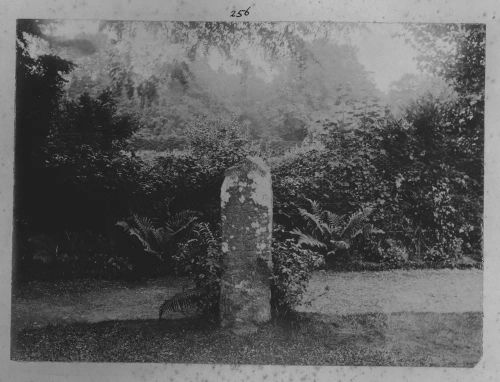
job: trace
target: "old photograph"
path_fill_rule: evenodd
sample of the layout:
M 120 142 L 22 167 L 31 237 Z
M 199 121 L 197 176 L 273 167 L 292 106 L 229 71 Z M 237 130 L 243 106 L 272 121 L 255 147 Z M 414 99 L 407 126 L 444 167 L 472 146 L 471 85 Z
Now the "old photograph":
M 37 19 L 16 20 L 14 223 L 10 357 L 15 361 L 183 363 L 245 365 L 474 367 L 483 355 L 483 228 L 485 71 L 486 25 L 461 23 L 274 22 L 236 21 L 250 10 L 234 10 L 234 22 Z

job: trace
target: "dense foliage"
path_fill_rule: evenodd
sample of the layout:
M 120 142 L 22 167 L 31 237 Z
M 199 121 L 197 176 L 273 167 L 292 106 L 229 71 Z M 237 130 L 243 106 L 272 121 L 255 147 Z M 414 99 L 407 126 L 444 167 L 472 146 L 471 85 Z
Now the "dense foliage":
M 274 218 L 272 313 L 280 317 L 299 303 L 313 269 L 325 267 L 337 270 L 376 268 L 473 265 L 482 259 L 484 76 L 484 26 L 409 26 L 410 37 L 421 50 L 420 65 L 431 73 L 424 77 L 406 76 L 392 86 L 387 106 L 350 47 L 310 37 L 324 29 L 319 25 L 285 27 L 268 22 L 243 34 L 244 24 L 168 24 L 154 36 L 153 46 L 161 46 L 163 35 L 180 43 L 188 57 L 159 65 L 165 52 L 159 51 L 150 67 L 140 67 L 141 57 L 131 57 L 126 44 L 137 44 L 138 24 L 111 23 L 102 26 L 117 31 L 117 41 L 94 36 L 92 49 L 79 45 L 79 53 L 70 54 L 43 32 L 39 22 L 21 20 L 18 24 L 17 44 L 16 199 L 15 222 L 17 274 L 26 277 L 148 277 L 170 273 L 190 277 L 196 288 L 163 305 L 165 310 L 184 307 L 182 296 L 208 314 L 217 311 L 222 254 L 219 247 L 220 189 L 225 171 L 248 155 L 264 156 L 272 165 Z M 214 37 L 224 35 L 228 28 L 235 31 L 233 47 L 264 44 L 263 53 L 272 70 L 283 69 L 272 82 L 260 77 L 253 63 L 241 59 L 236 50 L 223 46 L 218 50 Z M 241 72 L 239 85 L 233 75 L 214 70 L 206 61 L 217 51 Z M 29 48 L 34 41 L 46 41 L 63 56 L 73 58 L 80 67 L 54 54 L 34 54 Z M 185 27 L 188 35 L 178 34 Z
M 339 254 L 349 252 L 354 243 L 360 240 L 368 241 L 376 234 L 384 234 L 385 232 L 374 227 L 368 220 L 372 212 L 372 208 L 365 207 L 349 216 L 340 216 L 328 210 L 323 210 L 317 201 L 309 200 L 310 206 L 310 211 L 305 209 L 298 208 L 301 219 L 296 222 L 298 228 L 293 229 L 290 233 L 298 238 L 297 244 L 301 246 L 310 248 L 322 255 L 328 261 L 334 260 L 338 261 Z
M 191 238 L 180 244 L 178 253 L 173 257 L 176 263 L 178 274 L 189 276 L 194 283 L 196 290 L 201 290 L 203 293 L 200 298 L 196 301 L 198 309 L 204 313 L 214 318 L 218 318 L 218 313 L 220 290 L 220 284 L 222 273 L 222 253 L 218 236 L 210 227 L 207 223 L 200 222 L 193 227 Z
M 366 108 L 370 100 L 382 96 L 369 79 L 369 74 L 357 60 L 355 50 L 341 40 L 348 30 L 363 29 L 358 25 L 323 23 L 284 23 L 262 22 L 257 23 L 165 22 L 113 22 L 102 22 L 98 33 L 81 35 L 77 41 L 69 40 L 66 46 L 59 46 L 54 50 L 62 56 L 75 62 L 77 66 L 68 78 L 67 93 L 73 99 L 85 92 L 95 95 L 107 88 L 111 88 L 121 110 L 137 115 L 143 127 L 137 140 L 148 147 L 164 147 L 168 149 L 185 147 L 185 132 L 199 118 L 230 118 L 233 114 L 245 128 L 250 138 L 255 140 L 300 143 L 307 134 L 309 124 L 321 117 L 334 114 L 346 119 Z M 81 40 L 87 42 L 94 50 L 81 49 Z
M 329 210 L 338 214 L 352 213 L 369 202 L 375 209 L 371 221 L 386 233 L 386 239 L 399 240 L 410 252 L 413 260 L 422 260 L 426 252 L 440 253 L 432 261 L 452 260 L 462 253 L 479 258 L 481 251 L 481 195 L 477 186 L 477 181 L 460 168 L 460 153 L 457 158 L 456 148 L 450 146 L 446 117 L 447 106 L 430 101 L 421 100 L 408 110 L 404 120 L 391 120 L 379 121 L 352 129 L 343 129 L 333 125 L 334 129 L 323 137 L 324 147 L 312 149 L 289 156 L 278 162 L 273 170 L 275 199 L 277 219 L 289 229 L 295 228 L 308 205 L 307 198 L 313 198 Z M 380 252 L 383 245 L 378 241 L 363 249 L 365 260 L 381 259 Z
M 57 241 L 53 251 L 46 252 L 44 259 L 54 267 L 64 267 L 63 263 L 67 264 L 69 274 L 80 268 L 80 274 L 95 273 L 101 261 L 93 261 L 88 251 L 77 249 L 83 244 L 79 237 L 94 236 L 87 244 L 102 242 L 102 234 L 108 237 L 118 215 L 128 212 L 130 202 L 148 197 L 149 191 L 142 178 L 145 172 L 142 162 L 123 151 L 126 139 L 139 127 L 131 117 L 117 113 L 115 101 L 106 90 L 94 98 L 84 94 L 74 101 L 64 98 L 64 75 L 73 69 L 73 64 L 53 55 L 34 55 L 30 49 L 30 42 L 34 39 L 43 40 L 47 37 L 41 32 L 40 23 L 33 20 L 19 20 L 17 27 L 17 62 L 15 174 L 15 234 L 16 252 L 22 253 L 14 258 L 14 266 L 19 268 L 19 274 L 36 273 L 38 264 L 34 257 L 38 250 L 26 248 L 25 244 L 32 236 L 45 235 L 44 241 Z M 100 246 L 97 256 L 103 256 L 109 259 L 120 257 L 112 253 L 111 245 Z M 74 264 L 68 265 L 61 248 L 75 247 L 74 253 L 69 253 L 69 259 L 79 258 Z M 117 268 L 130 268 L 118 264 Z M 79 260 L 86 262 L 84 267 Z
M 294 307 L 299 304 L 306 289 L 313 270 L 317 269 L 324 263 L 324 259 L 322 255 L 311 250 L 301 247 L 294 239 L 286 238 L 287 234 L 283 232 L 283 228 L 277 227 L 274 231 L 275 238 L 273 242 L 272 254 L 273 268 L 271 298 L 272 314 L 274 318 L 280 319 L 285 317 L 292 312 Z

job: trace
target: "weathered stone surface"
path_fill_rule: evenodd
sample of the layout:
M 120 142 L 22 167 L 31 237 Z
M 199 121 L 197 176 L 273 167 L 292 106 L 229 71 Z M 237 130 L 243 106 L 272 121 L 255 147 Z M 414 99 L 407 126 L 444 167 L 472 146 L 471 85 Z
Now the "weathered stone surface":
M 248 157 L 245 161 L 227 170 L 225 179 L 221 189 L 222 249 L 224 253 L 224 272 L 221 287 L 220 315 L 222 326 L 231 328 L 235 332 L 241 334 L 253 332 L 257 329 L 256 325 L 267 321 L 271 318 L 270 300 L 271 296 L 270 287 L 270 278 L 272 266 L 271 257 L 272 217 L 272 198 L 271 175 L 268 167 L 261 158 Z

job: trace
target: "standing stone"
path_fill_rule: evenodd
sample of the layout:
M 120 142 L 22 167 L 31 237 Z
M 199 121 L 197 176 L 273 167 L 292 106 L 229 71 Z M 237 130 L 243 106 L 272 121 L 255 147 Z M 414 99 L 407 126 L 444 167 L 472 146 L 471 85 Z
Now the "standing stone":
M 221 285 L 220 316 L 222 326 L 231 328 L 235 333 L 242 334 L 251 333 L 257 330 L 256 324 L 268 321 L 271 316 L 270 298 L 271 300 L 270 279 L 272 266 L 271 249 L 272 227 L 272 197 L 271 176 L 269 168 L 261 158 L 248 157 L 241 163 L 227 170 L 221 191 L 222 249 L 224 253 L 223 268 L 223 275 Z

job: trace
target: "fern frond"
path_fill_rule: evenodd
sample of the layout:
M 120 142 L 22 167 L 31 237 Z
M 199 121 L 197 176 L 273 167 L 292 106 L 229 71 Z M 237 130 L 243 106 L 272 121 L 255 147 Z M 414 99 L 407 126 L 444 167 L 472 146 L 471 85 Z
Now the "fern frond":
M 139 215 L 134 214 L 132 217 L 134 225 L 139 231 L 142 237 L 146 240 L 150 237 L 151 233 L 151 231 L 155 229 L 155 228 L 151 220 L 147 217 L 137 216 Z
M 324 211 L 325 219 L 329 224 L 330 226 L 334 227 L 338 227 L 342 225 L 342 217 L 330 211 L 326 210 Z
M 184 210 L 174 214 L 170 216 L 165 225 L 169 227 L 174 231 L 178 230 L 181 227 L 185 226 L 189 222 L 198 219 L 200 213 L 190 210 Z
M 352 214 L 346 226 L 340 236 L 344 238 L 350 239 L 356 236 L 361 232 L 362 232 L 363 226 L 365 222 L 374 209 L 371 208 L 365 208 Z
M 179 312 L 183 313 L 187 310 L 192 309 L 198 307 L 198 303 L 206 296 L 206 290 L 203 288 L 193 288 L 176 294 L 169 299 L 165 300 L 162 304 L 159 309 L 159 318 L 160 320 L 165 312 Z
M 141 231 L 134 227 L 133 227 L 126 222 L 122 221 L 120 221 L 115 224 L 120 227 L 129 235 L 137 239 L 140 243 L 146 252 L 154 252 L 150 245 L 141 232 Z
M 213 245 L 217 245 L 217 241 L 214 236 L 207 222 L 202 222 L 196 225 L 196 232 L 202 241 L 203 242 L 211 246 Z
M 151 220 L 146 217 L 141 217 L 137 215 L 132 215 L 132 224 L 122 221 L 117 222 L 116 225 L 120 227 L 130 236 L 138 240 L 145 252 L 156 256 L 160 255 L 162 245 L 164 238 L 161 231 L 155 228 Z
M 188 228 L 189 228 L 189 226 L 197 220 L 197 217 L 191 217 L 186 223 L 180 227 L 175 231 L 172 231 L 171 236 L 174 236 L 180 233 Z
M 327 248 L 326 244 L 315 238 L 314 237 L 304 233 L 298 229 L 293 229 L 290 233 L 298 236 L 298 244 L 301 245 L 305 245 L 311 247 L 320 248 L 325 249 L 323 248 Z
M 317 216 L 320 216 L 322 212 L 321 206 L 320 206 L 319 202 L 316 201 L 308 198 L 304 198 L 310 203 L 311 207 L 312 213 Z
M 324 234 L 327 229 L 327 225 L 322 221 L 321 216 L 319 216 L 313 213 L 311 213 L 304 209 L 300 208 L 298 209 L 302 217 L 307 221 L 313 223 L 314 229 L 317 229 L 320 233 Z
M 136 214 L 133 214 L 132 217 L 133 222 L 135 226 L 141 230 L 141 232 L 145 232 L 154 228 L 154 226 L 150 218 L 144 216 L 140 216 Z
M 373 230 L 373 225 L 371 224 L 365 224 L 362 228 L 362 232 L 365 239 L 368 239 L 370 236 Z

